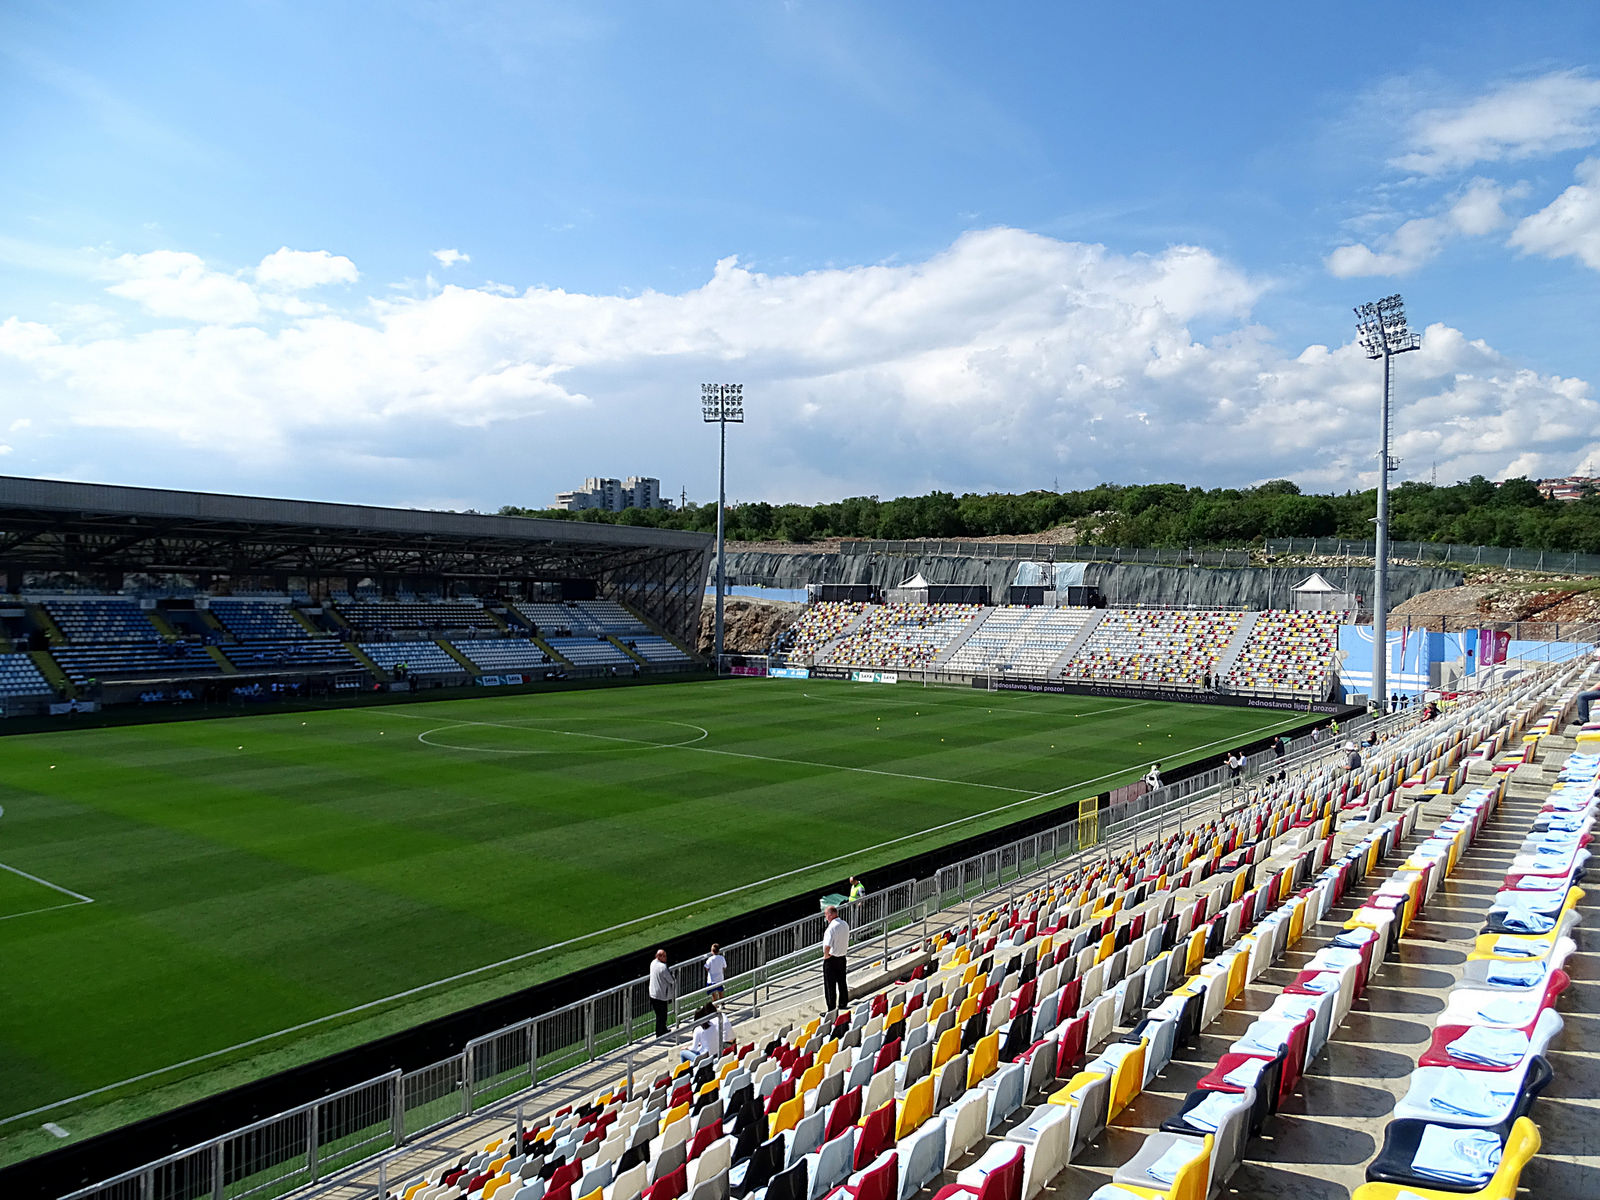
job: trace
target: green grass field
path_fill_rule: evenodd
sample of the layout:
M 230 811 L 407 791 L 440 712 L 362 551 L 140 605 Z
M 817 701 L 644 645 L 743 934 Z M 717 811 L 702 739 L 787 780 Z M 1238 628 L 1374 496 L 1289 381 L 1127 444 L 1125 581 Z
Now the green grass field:
M 1171 766 L 1305 718 L 1233 708 L 820 682 L 722 681 L 476 699 L 0 737 L 0 1019 L 0 1119 L 80 1096 L 57 1108 L 0 1123 L 0 1162 L 58 1144 L 37 1131 L 49 1119 L 81 1136 L 532 983 L 854 872 L 888 885 L 874 867 L 1132 780 L 1154 758 Z M 488 974 L 348 1014 L 404 990 L 604 929 L 610 931 Z

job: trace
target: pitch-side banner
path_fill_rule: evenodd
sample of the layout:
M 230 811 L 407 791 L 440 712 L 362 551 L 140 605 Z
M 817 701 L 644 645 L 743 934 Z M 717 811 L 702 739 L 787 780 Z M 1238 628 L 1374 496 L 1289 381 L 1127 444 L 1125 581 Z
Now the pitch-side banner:
M 810 672 L 807 668 L 785 667 L 771 667 L 767 673 L 770 678 L 794 679 L 805 680 L 810 678 Z
M 896 684 L 898 680 L 897 673 L 892 672 L 855 670 L 851 672 L 851 679 L 855 682 L 890 684 Z

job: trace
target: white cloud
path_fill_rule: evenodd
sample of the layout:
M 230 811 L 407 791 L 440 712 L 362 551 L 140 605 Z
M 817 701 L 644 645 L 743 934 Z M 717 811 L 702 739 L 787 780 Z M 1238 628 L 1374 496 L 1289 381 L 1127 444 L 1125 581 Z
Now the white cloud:
M 123 280 L 108 287 L 107 291 L 140 304 L 148 314 L 225 325 L 251 321 L 259 315 L 260 305 L 250 285 L 233 276 L 210 270 L 199 256 L 187 252 L 157 251 L 148 253 L 120 255 L 107 266 Z
M 1511 235 L 1510 243 L 1521 250 L 1551 258 L 1574 256 L 1592 269 L 1600 270 L 1600 158 L 1589 158 L 1579 165 L 1576 172 L 1577 183 L 1569 187 L 1545 208 L 1523 219 Z
M 292 250 L 285 246 L 262 259 L 255 273 L 258 283 L 278 289 L 296 291 L 337 283 L 355 283 L 359 278 L 359 273 L 354 263 L 347 257 L 334 255 L 325 250 L 313 251 Z
M 1324 262 L 1330 273 L 1339 278 L 1409 274 L 1433 259 L 1450 239 L 1460 236 L 1486 236 L 1510 223 L 1502 205 L 1506 200 L 1527 195 L 1525 183 L 1508 188 L 1482 177 L 1473 179 L 1440 216 L 1415 218 L 1402 224 L 1392 234 L 1378 240 L 1376 250 L 1361 242 L 1337 247 Z
M 443 267 L 447 269 L 457 264 L 470 262 L 470 255 L 456 249 L 440 249 L 432 251 L 432 255 Z
M 1288 475 L 1317 488 L 1368 483 L 1380 374 L 1355 345 L 1284 352 L 1251 315 L 1264 284 L 1201 247 L 1134 256 L 1004 228 L 968 234 L 926 261 L 767 275 L 723 259 L 703 285 L 677 294 L 595 295 L 537 287 L 516 294 L 448 285 L 428 295 L 364 299 L 357 315 L 323 312 L 277 328 L 215 325 L 98 336 L 12 319 L 0 324 L 0 363 L 11 395 L 39 421 L 16 465 L 38 474 L 72 470 L 118 481 L 326 496 L 332 479 L 344 498 L 386 503 L 421 494 L 467 496 L 476 507 L 538 502 L 588 472 L 651 474 L 706 497 L 713 461 L 695 404 L 702 379 L 732 377 L 746 382 L 750 419 L 734 435 L 732 490 L 744 498 L 817 500 L 852 494 L 1001 488 L 1157 479 L 1237 483 Z M 1501 475 L 1513 461 L 1564 474 L 1600 448 L 1600 411 L 1585 381 L 1530 372 L 1456 330 L 1435 325 L 1398 369 L 1396 422 L 1402 455 L 1438 463 L 1443 476 Z M 1203 341 L 1190 331 L 1196 321 L 1221 332 Z
M 1424 110 L 1412 120 L 1407 152 L 1392 160 L 1394 166 L 1428 176 L 1463 169 L 1479 162 L 1526 159 L 1589 146 L 1600 140 L 1600 80 L 1578 71 L 1558 71 L 1535 78 L 1504 84 L 1465 104 Z

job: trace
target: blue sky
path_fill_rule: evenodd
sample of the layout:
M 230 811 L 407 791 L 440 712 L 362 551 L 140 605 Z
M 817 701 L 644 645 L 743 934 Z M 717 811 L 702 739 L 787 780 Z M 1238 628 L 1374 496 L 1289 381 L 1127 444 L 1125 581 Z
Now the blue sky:
M 1397 421 L 1403 477 L 1600 472 L 1600 345 L 1600 5 L 1370 5 L 1310 6 L 854 4 L 42 4 L 19 0 L 0 13 L 0 405 L 0 472 L 456 508 L 540 502 L 588 474 L 650 474 L 703 499 L 714 490 L 712 441 L 695 419 L 701 379 L 743 379 L 751 422 L 736 434 L 731 495 L 776 500 L 1170 479 L 1238 485 L 1285 474 L 1318 489 L 1369 484 L 1377 373 L 1351 344 L 1350 305 L 1401 289 L 1425 350 L 1400 361 Z

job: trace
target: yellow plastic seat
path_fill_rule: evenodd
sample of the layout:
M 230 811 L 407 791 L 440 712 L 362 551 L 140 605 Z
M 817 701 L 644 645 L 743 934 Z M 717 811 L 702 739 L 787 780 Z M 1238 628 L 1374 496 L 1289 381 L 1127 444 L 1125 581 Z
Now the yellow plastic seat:
M 804 1072 L 797 1087 L 797 1094 L 802 1095 L 811 1091 L 820 1084 L 826 1072 L 826 1064 L 819 1062 L 814 1062 L 812 1066 Z
M 1191 933 L 1185 961 L 1185 976 L 1193 975 L 1203 963 L 1204 959 L 1208 927 L 1202 924 Z
M 929 1024 L 935 1024 L 949 1007 L 949 998 L 945 995 L 939 995 L 929 1007 L 927 1020 Z
M 934 1077 L 930 1075 L 922 1078 L 907 1090 L 899 1111 L 895 1138 L 897 1142 L 905 1138 L 933 1116 Z
M 1209 1181 L 1211 1161 L 1214 1150 L 1214 1136 L 1209 1134 L 1203 1137 L 1202 1150 L 1180 1168 L 1171 1187 L 1166 1190 L 1123 1183 L 1114 1184 L 1119 1196 L 1124 1194 L 1136 1196 L 1143 1200 L 1205 1200 Z
M 979 1005 L 979 996 L 970 994 L 962 1003 L 958 1011 L 954 1028 L 958 1029 L 964 1027 L 968 1020 L 977 1013 Z
M 1136 1049 L 1124 1056 L 1113 1070 L 1108 1103 L 1108 1120 L 1115 1118 L 1142 1090 L 1144 1068 L 1149 1042 L 1148 1037 L 1142 1037 Z
M 506 1173 L 497 1175 L 484 1185 L 481 1195 L 481 1200 L 490 1200 L 500 1188 L 510 1181 L 510 1175 Z
M 1537 1127 L 1528 1117 L 1521 1117 L 1512 1126 L 1499 1166 L 1485 1187 L 1474 1192 L 1443 1191 L 1418 1186 L 1371 1182 L 1364 1184 L 1353 1193 L 1352 1200 L 1398 1200 L 1402 1197 L 1416 1197 L 1422 1200 L 1515 1200 L 1522 1170 L 1541 1146 L 1541 1136 Z
M 1231 1003 L 1241 995 L 1245 987 L 1249 961 L 1249 954 L 1242 950 L 1234 956 L 1230 966 L 1227 983 L 1227 1002 Z
M 667 1111 L 662 1119 L 660 1128 L 664 1129 L 679 1119 L 687 1117 L 691 1109 L 691 1102 L 683 1102 Z
M 797 1095 L 780 1105 L 772 1120 L 768 1133 L 769 1138 L 794 1128 L 805 1115 L 805 1100 L 803 1095 Z
M 816 1063 L 826 1067 L 831 1061 L 839 1049 L 839 1040 L 831 1039 L 820 1048 L 816 1057 Z
M 944 1032 L 939 1038 L 936 1044 L 933 1059 L 933 1069 L 936 1070 L 955 1057 L 960 1052 L 961 1038 L 961 1028 L 953 1027 Z
M 997 1032 L 988 1035 L 978 1041 L 974 1048 L 968 1071 L 968 1088 L 972 1087 L 998 1069 L 999 1040 L 1000 1036 Z

